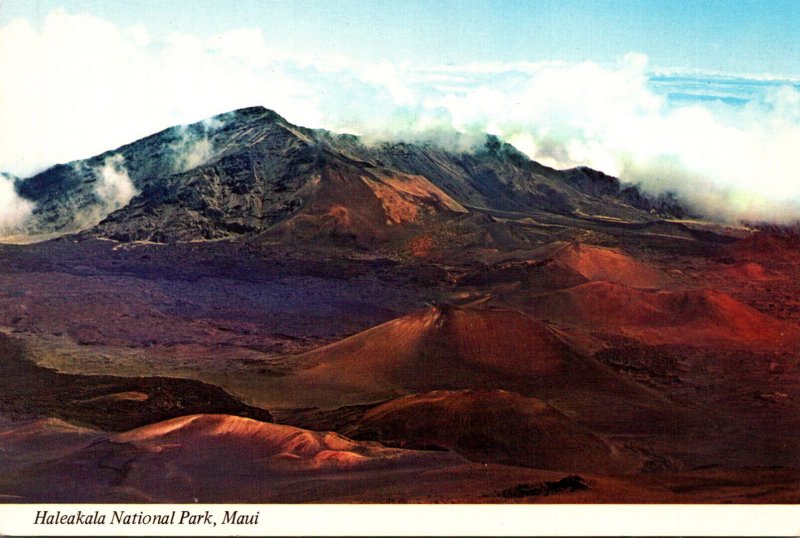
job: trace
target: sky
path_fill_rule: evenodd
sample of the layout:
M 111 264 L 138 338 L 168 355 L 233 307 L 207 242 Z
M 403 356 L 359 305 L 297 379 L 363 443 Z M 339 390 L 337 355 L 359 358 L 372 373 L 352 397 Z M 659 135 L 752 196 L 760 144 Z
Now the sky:
M 738 73 L 766 73 L 797 78 L 800 53 L 800 7 L 797 0 L 718 0 L 664 1 L 642 0 L 436 0 L 241 0 L 224 2 L 204 0 L 139 0 L 127 2 L 90 0 L 69 1 L 49 0 L 3 0 L 0 4 L 0 21 L 5 22 L 20 16 L 40 25 L 50 10 L 63 6 L 73 13 L 90 13 L 124 27 L 143 25 L 157 39 L 176 31 L 204 38 L 243 27 L 258 27 L 272 44 L 286 50 L 330 53 L 366 61 L 412 62 L 422 64 L 466 63 L 480 59 L 504 62 L 550 60 L 611 62 L 632 50 L 647 54 L 655 67 Z
M 788 222 L 800 217 L 800 34 L 800 1 L 576 1 L 424 1 L 396 0 L 196 1 L 0 0 L 0 171 L 26 177 L 56 163 L 89 157 L 174 124 L 188 123 L 241 106 L 264 105 L 298 124 L 360 134 L 366 139 L 421 140 L 463 146 L 486 131 L 499 136 L 541 162 L 558 168 L 588 164 L 652 192 L 674 191 L 704 215 L 726 221 L 749 219 Z M 0 175 L 0 229 L 23 220 L 33 207 L 16 196 L 10 180 Z

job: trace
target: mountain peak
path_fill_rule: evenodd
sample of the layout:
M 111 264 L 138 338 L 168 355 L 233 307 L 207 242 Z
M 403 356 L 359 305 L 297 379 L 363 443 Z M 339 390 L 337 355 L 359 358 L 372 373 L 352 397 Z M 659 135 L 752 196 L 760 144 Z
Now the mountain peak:
M 264 117 L 263 119 L 273 122 L 280 122 L 289 123 L 285 118 L 273 110 L 259 105 L 260 106 L 251 106 L 237 109 L 216 115 L 211 120 L 220 120 L 222 121 L 231 119 L 233 117 L 245 119 Z

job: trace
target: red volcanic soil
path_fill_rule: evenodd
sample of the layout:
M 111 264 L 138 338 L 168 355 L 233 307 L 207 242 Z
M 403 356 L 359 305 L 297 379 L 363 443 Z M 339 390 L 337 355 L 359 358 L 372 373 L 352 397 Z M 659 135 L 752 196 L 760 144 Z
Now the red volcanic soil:
M 740 281 L 749 282 L 763 282 L 781 280 L 786 277 L 774 271 L 768 270 L 762 265 L 756 262 L 741 262 L 726 267 L 723 269 L 726 275 Z
M 660 271 L 616 249 L 606 248 L 577 243 L 571 243 L 558 248 L 551 257 L 563 268 L 571 269 L 591 281 L 605 281 L 619 284 L 634 288 L 650 289 L 662 287 L 666 281 L 665 275 Z
M 180 456 L 181 460 L 212 463 L 219 458 L 251 459 L 274 470 L 361 468 L 368 466 L 395 464 L 412 459 L 415 453 L 398 449 L 387 448 L 374 443 L 361 443 L 352 441 L 332 432 L 314 432 L 289 426 L 272 424 L 230 415 L 191 415 L 157 423 L 110 437 L 112 443 L 126 443 L 151 452 L 163 452 L 172 457 Z
M 304 500 L 316 498 L 336 498 L 344 482 L 348 482 L 350 491 L 363 486 L 358 482 L 379 481 L 393 476 L 414 483 L 408 477 L 427 470 L 464 465 L 466 460 L 450 452 L 426 452 L 385 447 L 376 443 L 352 441 L 332 432 L 315 432 L 227 415 L 193 415 L 172 419 L 72 447 L 63 444 L 35 462 L 5 465 L 6 470 L 0 478 L 0 496 L 10 499 L 49 501 L 69 500 L 73 502 L 100 501 L 187 502 L 207 501 Z M 39 440 L 53 437 L 39 435 Z
M 540 257 L 534 259 L 505 261 L 475 271 L 464 276 L 460 281 L 461 286 L 476 286 L 486 291 L 488 286 L 492 286 L 514 283 L 523 290 L 550 290 L 568 288 L 590 281 L 606 281 L 642 289 L 653 289 L 663 287 L 668 281 L 665 273 L 616 249 L 586 245 L 581 243 L 569 243 L 557 242 L 539 251 Z
M 421 223 L 430 217 L 442 214 L 466 213 L 466 209 L 423 176 L 404 174 L 376 168 L 368 170 L 334 162 L 324 167 L 320 175 L 312 180 L 304 193 L 308 201 L 302 209 L 264 234 L 264 238 L 281 237 L 292 240 L 336 238 L 350 240 L 367 244 L 377 240 L 386 240 L 399 225 Z
M 567 471 L 588 471 L 610 473 L 633 471 L 641 464 L 641 458 L 622 452 L 614 445 L 575 423 L 569 418 L 543 401 L 502 390 L 466 390 L 462 391 L 436 391 L 408 396 L 382 404 L 370 410 L 353 426 L 344 430 L 345 435 L 360 439 L 373 439 L 395 446 L 436 446 L 453 450 L 473 461 L 498 463 Z
M 384 400 L 407 394 L 433 390 L 504 389 L 547 400 L 551 405 L 599 431 L 636 432 L 661 428 L 665 419 L 677 424 L 675 404 L 616 373 L 606 366 L 571 349 L 543 324 L 516 310 L 461 308 L 449 306 L 432 308 L 402 317 L 343 340 L 295 357 L 298 362 L 309 366 L 290 375 L 270 380 L 265 386 L 263 404 L 269 408 L 295 408 L 315 406 L 329 409 Z
M 711 290 L 669 291 L 641 291 L 606 282 L 593 282 L 537 298 L 534 308 L 540 315 L 584 326 L 593 330 L 614 331 L 649 344 L 728 345 L 754 345 L 770 347 L 781 347 L 800 343 L 800 329 L 793 324 L 775 319 L 744 304 L 723 293 Z
M 587 363 L 575 354 L 543 324 L 524 314 L 513 310 L 446 307 L 435 307 L 402 317 L 343 340 L 298 356 L 298 361 L 312 366 L 296 374 L 297 381 L 319 389 L 326 388 L 342 394 L 363 392 L 368 393 L 397 390 L 414 392 L 437 389 L 482 388 L 495 388 L 504 381 L 517 380 L 517 383 L 538 382 L 544 378 L 561 385 L 565 380 L 555 381 L 571 371 L 587 370 Z

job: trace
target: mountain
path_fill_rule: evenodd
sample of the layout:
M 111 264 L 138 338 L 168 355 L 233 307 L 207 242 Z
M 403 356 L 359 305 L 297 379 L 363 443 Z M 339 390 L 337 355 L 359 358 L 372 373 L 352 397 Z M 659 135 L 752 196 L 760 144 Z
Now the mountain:
M 583 167 L 560 172 L 538 164 L 507 144 L 488 134 L 483 145 L 467 152 L 455 152 L 430 144 L 388 143 L 369 145 L 357 137 L 295 126 L 270 109 L 254 107 L 232 111 L 191 125 L 174 127 L 89 159 L 55 166 L 28 179 L 14 181 L 18 193 L 36 205 L 26 231 L 31 234 L 62 233 L 89 230 L 89 234 L 123 241 L 142 240 L 165 242 L 258 235 L 318 239 L 328 237 L 364 244 L 402 235 L 403 231 L 438 222 L 458 220 L 468 213 L 488 213 L 498 218 L 519 218 L 538 212 L 587 218 L 598 217 L 645 223 L 665 217 L 681 217 L 687 214 L 670 196 L 653 199 L 607 175 Z

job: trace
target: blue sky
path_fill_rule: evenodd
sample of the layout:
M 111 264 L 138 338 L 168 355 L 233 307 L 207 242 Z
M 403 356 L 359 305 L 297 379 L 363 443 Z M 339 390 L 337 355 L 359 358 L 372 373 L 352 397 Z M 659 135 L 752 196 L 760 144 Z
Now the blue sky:
M 688 0 L 684 1 L 620 0 L 529 0 L 525 1 L 431 0 L 303 0 L 171 1 L 140 0 L 133 2 L 86 0 L 4 0 L 0 5 L 2 22 L 21 15 L 33 21 L 42 19 L 52 8 L 63 6 L 71 12 L 88 12 L 125 27 L 143 23 L 154 36 L 164 36 L 171 32 L 186 32 L 206 37 L 240 27 L 261 27 L 269 44 L 297 51 L 324 51 L 367 61 L 388 60 L 431 64 L 469 62 L 477 59 L 502 61 L 585 60 L 609 63 L 631 50 L 647 54 L 653 68 L 768 74 L 796 78 L 800 75 L 800 2 L 794 0 L 751 1 Z

